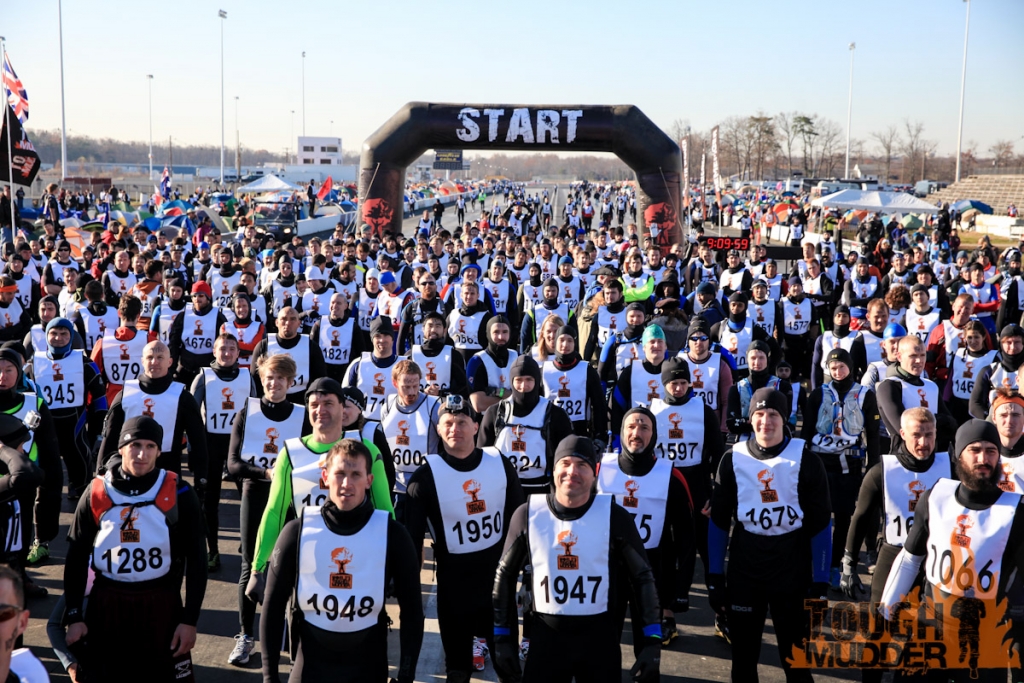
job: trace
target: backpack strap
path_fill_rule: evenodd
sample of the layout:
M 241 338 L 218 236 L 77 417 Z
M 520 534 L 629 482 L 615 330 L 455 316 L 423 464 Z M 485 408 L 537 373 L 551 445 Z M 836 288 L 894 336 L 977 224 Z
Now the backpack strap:
M 90 507 L 92 511 L 94 520 L 98 526 L 103 515 L 113 507 L 113 502 L 106 489 L 103 478 L 98 476 L 93 478 L 90 487 Z
M 165 515 L 173 509 L 177 503 L 177 485 L 178 479 L 176 473 L 171 472 L 167 472 L 161 485 L 154 502 L 155 506 L 162 511 Z

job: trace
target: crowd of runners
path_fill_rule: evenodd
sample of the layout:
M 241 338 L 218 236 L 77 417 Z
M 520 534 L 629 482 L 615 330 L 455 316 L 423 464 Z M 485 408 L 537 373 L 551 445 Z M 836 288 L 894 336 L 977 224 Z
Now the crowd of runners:
M 619 646 L 628 613 L 634 662 L 625 662 L 634 681 L 658 681 L 661 648 L 687 648 L 687 611 L 711 608 L 717 635 L 731 643 L 733 681 L 755 682 L 767 614 L 771 616 L 787 680 L 812 680 L 811 671 L 789 665 L 789 652 L 808 637 L 805 598 L 871 600 L 888 616 L 918 582 L 934 594 L 991 600 L 1011 623 L 1006 653 L 1021 641 L 1024 527 L 1018 505 L 1024 474 L 1024 398 L 1018 389 L 1024 356 L 1024 282 L 1020 250 L 961 246 L 947 211 L 915 233 L 871 215 L 852 242 L 810 230 L 801 197 L 756 196 L 735 218 L 751 247 L 745 251 L 712 249 L 698 207 L 688 214 L 684 242 L 665 248 L 637 229 L 634 187 L 579 182 L 558 198 L 547 189 L 510 183 L 494 187 L 491 203 L 460 200 L 455 223 L 427 211 L 407 236 L 339 226 L 329 238 L 277 240 L 240 220 L 236 232 L 182 230 L 176 237 L 113 223 L 76 257 L 53 221 L 40 239 L 4 243 L 0 257 L 0 523 L 7 566 L 0 570 L 0 671 L 11 681 L 47 681 L 40 662 L 12 645 L 29 623 L 24 602 L 47 593 L 31 577 L 59 533 L 68 535 L 63 594 L 47 628 L 54 651 L 74 681 L 192 681 L 191 652 L 210 574 L 220 573 L 222 488 L 236 486 L 241 498 L 237 636 L 226 661 L 244 667 L 259 647 L 264 681 L 279 681 L 282 655 L 291 662 L 290 681 L 414 681 L 425 626 L 420 576 L 429 543 L 436 580 L 437 615 L 448 682 L 467 681 L 490 660 L 501 681 L 620 681 L 623 664 Z M 803 258 L 782 263 L 767 257 L 767 227 L 784 219 Z M 921 680 L 1006 680 L 1006 667 L 920 673 Z M 400 653 L 388 653 L 389 612 L 398 617 Z M 64 497 L 75 507 L 70 529 L 58 524 Z M 795 204 L 785 217 L 771 208 L 779 200 Z

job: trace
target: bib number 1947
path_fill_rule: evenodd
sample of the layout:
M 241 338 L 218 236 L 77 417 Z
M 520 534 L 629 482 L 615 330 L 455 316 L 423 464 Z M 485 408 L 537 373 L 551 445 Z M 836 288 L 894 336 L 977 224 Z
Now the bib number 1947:
M 592 584 L 589 595 L 589 603 L 595 605 L 597 590 L 602 580 L 602 576 L 578 576 L 570 588 L 569 582 L 565 576 L 557 575 L 551 582 L 546 575 L 539 584 L 544 591 L 545 601 L 549 603 L 553 601 L 558 604 L 564 604 L 572 600 L 584 605 L 588 600 L 588 596 L 586 588 L 586 583 Z

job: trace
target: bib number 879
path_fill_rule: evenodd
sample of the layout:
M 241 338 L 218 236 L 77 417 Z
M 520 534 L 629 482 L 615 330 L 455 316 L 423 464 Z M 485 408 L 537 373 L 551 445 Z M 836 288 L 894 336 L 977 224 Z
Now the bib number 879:
M 589 599 L 590 604 L 595 604 L 597 590 L 602 580 L 602 576 L 578 576 L 570 588 L 568 580 L 563 576 L 559 575 L 554 577 L 553 581 L 549 582 L 549 577 L 545 576 L 540 583 L 540 587 L 544 589 L 545 602 L 552 603 L 552 588 L 554 594 L 553 599 L 556 604 L 566 604 L 570 599 L 582 604 L 587 602 L 586 582 L 592 583 Z
M 319 616 L 321 612 L 331 621 L 342 619 L 354 620 L 356 616 L 366 617 L 374 610 L 375 600 L 369 596 L 365 596 L 360 599 L 358 609 L 356 605 L 356 597 L 351 595 L 345 603 L 341 605 L 337 596 L 330 594 L 323 596 L 322 602 L 318 593 L 314 593 L 306 603 L 311 606 L 314 612 Z

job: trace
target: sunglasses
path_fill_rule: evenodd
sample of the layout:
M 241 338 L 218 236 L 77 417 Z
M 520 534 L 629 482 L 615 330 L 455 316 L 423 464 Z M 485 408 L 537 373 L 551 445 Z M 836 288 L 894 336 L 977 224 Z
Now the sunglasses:
M 705 335 L 701 335 L 699 336 L 693 336 L 689 337 L 689 340 L 695 342 L 705 342 L 709 341 L 709 337 Z
M 4 604 L 0 604 L 0 623 L 7 622 L 19 614 L 24 609 L 15 605 Z

